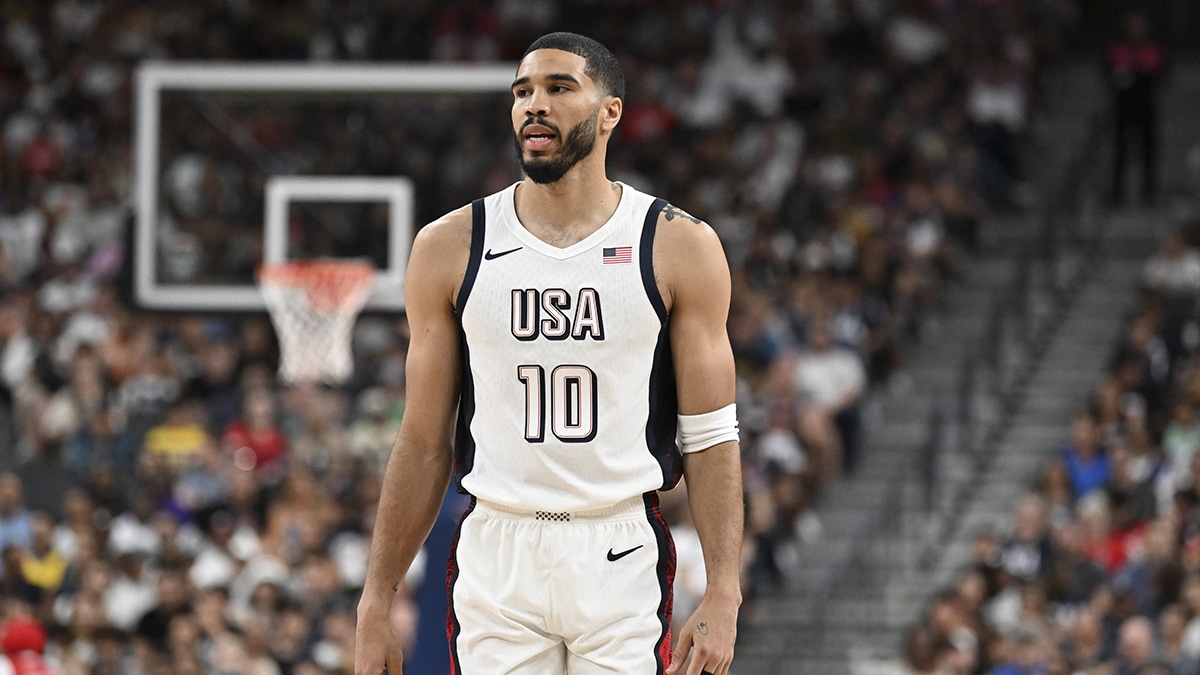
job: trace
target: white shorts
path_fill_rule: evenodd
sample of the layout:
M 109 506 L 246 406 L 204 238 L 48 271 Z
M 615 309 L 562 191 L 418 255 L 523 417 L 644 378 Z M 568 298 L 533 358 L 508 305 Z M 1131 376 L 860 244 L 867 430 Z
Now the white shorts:
M 452 667 L 454 675 L 585 675 L 602 674 L 646 675 L 664 673 L 671 656 L 670 623 L 675 554 L 669 531 L 657 507 L 657 496 L 650 493 L 595 512 L 569 514 L 537 511 L 518 511 L 474 500 L 463 518 L 451 552 L 447 578 L 450 603 L 448 622 Z

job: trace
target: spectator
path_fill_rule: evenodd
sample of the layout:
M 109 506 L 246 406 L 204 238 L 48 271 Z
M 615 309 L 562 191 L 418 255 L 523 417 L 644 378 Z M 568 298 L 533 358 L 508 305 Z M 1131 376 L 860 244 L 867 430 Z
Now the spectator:
M 138 619 L 133 632 L 139 637 L 145 639 L 152 648 L 164 653 L 168 652 L 168 634 L 177 630 L 171 625 L 175 618 L 191 614 L 190 594 L 186 576 L 181 570 L 169 568 L 160 571 L 156 582 L 155 605 Z
M 269 508 L 262 546 L 263 551 L 292 563 L 299 562 L 305 555 L 323 546 L 336 517 L 334 506 L 309 469 L 304 464 L 296 464 L 290 470 L 283 484 L 280 496 Z
M 1002 564 L 1008 575 L 1022 582 L 1031 582 L 1041 579 L 1045 574 L 1051 562 L 1050 540 L 1047 531 L 1045 503 L 1038 495 L 1025 495 L 1017 507 L 1011 536 L 1003 545 L 1001 551 Z
M 1200 419 L 1197 419 L 1195 405 L 1189 400 L 1180 397 L 1171 406 L 1171 417 L 1164 430 L 1161 443 L 1164 456 L 1164 468 L 1156 480 L 1160 511 L 1164 508 L 1176 490 L 1184 488 L 1190 480 L 1190 473 L 1193 459 L 1200 450 Z
M 1083 608 L 1075 617 L 1070 627 L 1066 645 L 1067 661 L 1073 672 L 1083 672 L 1103 666 L 1107 662 L 1109 654 L 1105 646 L 1102 619 L 1096 612 L 1089 608 Z
M 1113 523 L 1111 506 L 1105 493 L 1095 490 L 1079 501 L 1077 510 L 1081 528 L 1081 551 L 1084 556 L 1103 568 L 1108 574 L 1115 574 L 1125 564 L 1128 554 L 1121 532 L 1115 529 Z
M 1158 519 L 1143 527 L 1144 534 L 1139 541 L 1133 539 L 1129 562 L 1119 575 L 1132 589 L 1138 613 L 1150 616 L 1157 615 L 1162 608 L 1177 599 L 1184 571 L 1179 561 L 1180 553 L 1174 534 L 1174 529 L 1166 519 Z
M 53 546 L 54 522 L 51 516 L 44 512 L 35 512 L 32 517 L 32 534 L 29 552 L 22 561 L 21 574 L 30 583 L 52 596 L 62 583 L 67 569 L 67 562 Z
M 859 438 L 861 424 L 858 405 L 866 386 L 866 372 L 861 357 L 851 350 L 834 344 L 830 326 L 823 320 L 813 326 L 808 349 L 798 355 L 795 368 L 795 387 L 800 398 L 799 433 L 806 448 L 811 448 L 819 481 L 836 474 L 839 468 L 851 474 L 857 465 Z
M 23 489 L 20 479 L 12 473 L 0 474 L 0 550 L 13 546 L 27 551 L 32 541 L 32 517 L 24 506 Z
M 1110 476 L 1103 487 L 1114 510 L 1115 524 L 1119 529 L 1126 530 L 1142 527 L 1156 516 L 1157 505 L 1154 493 L 1153 486 L 1157 466 L 1152 467 L 1149 471 L 1139 471 L 1137 460 L 1126 443 L 1114 444 L 1109 454 L 1110 462 Z
M 117 557 L 130 553 L 137 553 L 147 557 L 156 556 L 162 552 L 163 542 L 153 522 L 156 512 L 154 499 L 148 492 L 140 491 L 130 497 L 130 508 L 112 521 L 108 533 L 108 546 L 110 553 Z
M 1200 573 L 1194 570 L 1188 572 L 1182 583 L 1180 593 L 1181 599 L 1189 617 L 1182 639 L 1181 651 L 1188 659 L 1200 659 Z
M 298 607 L 289 605 L 281 608 L 271 642 L 271 655 L 277 663 L 284 667 L 292 667 L 303 662 L 307 655 L 307 641 L 310 630 L 310 624 Z
M 1131 145 L 1137 142 L 1142 163 L 1141 198 L 1148 203 L 1155 197 L 1157 188 L 1157 105 L 1158 88 L 1166 68 L 1165 54 L 1161 46 L 1152 38 L 1147 18 L 1138 11 L 1130 11 L 1125 15 L 1121 39 L 1109 48 L 1106 57 L 1107 74 L 1115 110 L 1114 160 L 1111 199 L 1113 204 L 1119 205 L 1123 202 L 1125 191 L 1125 174 Z
M 388 392 L 381 387 L 367 389 L 361 393 L 358 400 L 358 417 L 350 427 L 350 451 L 381 476 L 395 439 L 396 429 L 399 422 L 399 415 L 395 414 L 394 405 Z
M 269 391 L 255 390 L 246 393 L 241 418 L 235 421 L 225 430 L 224 437 L 226 445 L 234 455 L 235 462 L 239 468 L 254 469 L 271 473 L 280 471 L 288 450 L 286 439 L 276 424 L 274 397 Z
M 1027 628 L 1018 631 L 1012 636 L 1003 636 L 998 640 L 1002 646 L 1000 650 L 1000 663 L 988 671 L 988 675 L 1040 675 L 1047 672 L 1047 662 L 1050 652 L 1047 650 L 1041 633 Z
M 916 625 L 909 633 L 905 642 L 905 669 L 902 675 L 931 675 L 944 672 L 939 667 L 938 651 L 939 647 L 937 640 L 932 630 L 924 625 Z
M 24 576 L 22 569 L 26 555 L 25 551 L 13 544 L 8 544 L 0 553 L 4 566 L 3 572 L 0 578 L 0 597 L 18 601 L 30 608 L 40 607 L 46 596 L 42 589 L 30 583 Z
M 11 675 L 58 675 L 58 671 L 51 667 L 43 657 L 47 640 L 46 632 L 41 624 L 31 617 L 18 615 L 9 617 L 0 626 L 0 645 L 8 662 L 3 664 Z
M 1144 284 L 1151 289 L 1171 297 L 1194 298 L 1200 291 L 1200 251 L 1189 245 L 1184 232 L 1175 232 L 1166 240 L 1157 254 L 1146 262 L 1143 271 Z
M 1154 656 L 1156 649 L 1154 630 L 1152 622 L 1145 617 L 1138 616 L 1127 619 L 1121 626 L 1119 634 L 1119 647 L 1118 656 L 1114 661 L 1114 675 L 1138 675 L 1154 664 Z
M 88 655 L 92 672 L 98 674 L 111 674 L 143 671 L 152 666 L 151 660 L 152 650 L 136 649 L 126 633 L 110 626 L 101 626 L 91 635 L 89 644 L 94 650 L 94 655 Z M 78 670 L 87 667 L 78 656 L 71 654 L 59 659 L 67 663 L 73 663 Z M 190 672 L 181 663 L 177 672 Z M 69 672 L 71 668 L 65 664 L 63 668 Z
M 157 455 L 169 466 L 176 469 L 187 463 L 190 458 L 199 453 L 206 443 L 207 434 L 196 418 L 192 410 L 192 404 L 186 402 L 178 401 L 168 407 L 163 422 L 149 429 L 145 436 L 145 449 Z
M 202 672 L 206 665 L 213 669 L 224 666 L 228 671 L 245 672 L 244 666 L 239 669 L 239 664 L 221 664 L 218 650 L 219 642 L 209 645 L 210 652 L 205 654 L 194 617 L 186 613 L 176 613 L 170 617 L 165 629 L 172 670 L 187 672 Z M 152 651 L 143 644 L 142 649 Z
M 1197 672 L 1200 667 L 1200 661 L 1184 652 L 1183 639 L 1188 616 L 1186 611 L 1180 604 L 1172 604 L 1165 607 L 1158 615 L 1158 632 L 1161 636 L 1161 661 L 1169 668 L 1172 675 Z
M 977 141 L 987 154 L 987 159 L 995 164 L 1000 182 L 997 187 L 1001 189 L 999 199 L 1012 200 L 1018 196 L 1013 194 L 1014 182 L 1019 176 L 1018 137 L 1024 132 L 1027 122 L 1028 103 L 1021 79 L 1013 73 L 1011 65 L 1001 58 L 988 59 L 969 85 L 967 105 L 973 133 Z
M 1060 459 L 1067 471 L 1074 495 L 1077 499 L 1103 487 L 1110 475 L 1110 466 L 1106 450 L 1100 443 L 1094 419 L 1088 412 L 1078 412 L 1072 421 L 1071 431 L 1072 441 L 1061 450 Z
M 1060 460 L 1049 460 L 1044 465 L 1038 492 L 1045 503 L 1047 508 L 1048 522 L 1054 526 L 1062 525 L 1069 521 L 1074 502 L 1073 488 L 1065 466 Z
M 967 612 L 962 598 L 955 592 L 951 591 L 940 594 L 934 599 L 929 611 L 929 623 L 938 639 L 943 645 L 941 659 L 945 667 L 952 668 L 951 672 L 969 673 L 974 667 L 978 656 L 979 630 L 972 617 Z
M 143 616 L 158 603 L 156 588 L 157 572 L 149 568 L 150 556 L 146 550 L 131 549 L 118 552 L 116 573 L 104 594 L 103 601 L 104 614 L 113 626 L 124 631 L 132 631 Z
M 1085 604 L 1106 581 L 1105 569 L 1093 560 L 1084 555 L 1079 524 L 1073 521 L 1058 526 L 1053 533 L 1052 552 L 1045 582 L 1049 600 L 1062 608 L 1077 608 Z
M 1171 360 L 1178 356 L 1178 349 L 1169 349 L 1167 341 L 1162 338 L 1165 332 L 1177 330 L 1178 313 L 1174 313 L 1168 318 L 1154 306 L 1142 310 L 1129 325 L 1125 339 L 1118 349 L 1112 370 L 1113 378 L 1122 390 L 1120 403 L 1127 433 L 1131 439 L 1146 428 L 1148 424 L 1157 423 L 1165 402 L 1164 394 L 1170 385 Z
M 73 564 L 79 559 L 81 548 L 90 551 L 96 546 L 96 529 L 93 521 L 94 509 L 91 501 L 83 490 L 76 488 L 66 492 L 63 498 L 64 521 L 56 525 L 53 537 L 53 546 L 66 563 Z
M 216 440 L 206 435 L 204 441 L 195 455 L 191 456 L 179 471 L 171 490 L 171 496 L 174 502 L 189 515 L 208 508 L 214 507 L 226 501 L 229 496 L 232 469 L 229 465 L 227 456 Z
M 194 609 L 199 629 L 209 641 L 227 632 L 236 632 L 236 627 L 229 618 L 228 610 L 229 592 L 226 587 L 217 585 L 202 588 L 198 591 Z

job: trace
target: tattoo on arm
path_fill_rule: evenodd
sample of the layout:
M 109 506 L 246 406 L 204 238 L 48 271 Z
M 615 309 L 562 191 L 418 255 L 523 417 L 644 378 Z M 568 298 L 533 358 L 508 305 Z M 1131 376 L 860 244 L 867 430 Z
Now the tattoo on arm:
M 696 224 L 702 224 L 701 220 L 693 216 L 673 205 L 669 204 L 663 208 L 663 213 L 666 220 L 670 221 L 677 217 L 684 218 L 689 220 Z
M 394 594 L 398 592 L 399 586 L 399 581 L 397 581 L 393 586 L 392 590 Z
M 707 635 L 709 633 L 709 629 L 706 622 L 702 622 L 696 627 L 695 632 L 699 633 L 703 635 Z

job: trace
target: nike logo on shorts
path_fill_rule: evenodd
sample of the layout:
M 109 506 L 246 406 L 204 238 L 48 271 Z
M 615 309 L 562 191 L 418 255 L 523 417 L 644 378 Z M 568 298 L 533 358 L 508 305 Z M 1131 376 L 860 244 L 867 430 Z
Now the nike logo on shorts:
M 512 249 L 503 251 L 494 254 L 490 248 L 486 253 L 485 251 L 484 258 L 486 260 L 492 260 L 504 256 L 522 249 L 524 247 L 517 247 Z
M 616 561 L 626 556 L 643 547 L 643 545 L 639 545 L 619 553 L 615 553 L 611 547 L 607 554 L 607 559 L 610 561 Z

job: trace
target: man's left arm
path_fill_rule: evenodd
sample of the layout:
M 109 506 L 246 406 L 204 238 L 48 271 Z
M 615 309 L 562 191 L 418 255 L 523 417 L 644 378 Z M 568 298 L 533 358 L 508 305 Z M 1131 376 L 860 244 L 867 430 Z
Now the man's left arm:
M 709 226 L 669 206 L 660 219 L 655 245 L 655 266 L 666 289 L 670 306 L 670 333 L 681 416 L 699 426 L 698 436 L 721 439 L 723 430 L 732 429 L 736 381 L 734 361 L 726 327 L 731 289 L 728 266 L 718 238 Z M 739 445 L 735 439 L 709 444 L 703 441 L 685 448 L 684 467 L 692 519 L 701 542 L 708 584 L 700 605 L 683 626 L 668 673 L 726 675 L 732 661 L 741 593 L 739 571 L 744 514 Z M 686 447 L 689 429 L 682 427 Z M 690 651 L 691 659 L 686 670 L 682 670 Z

